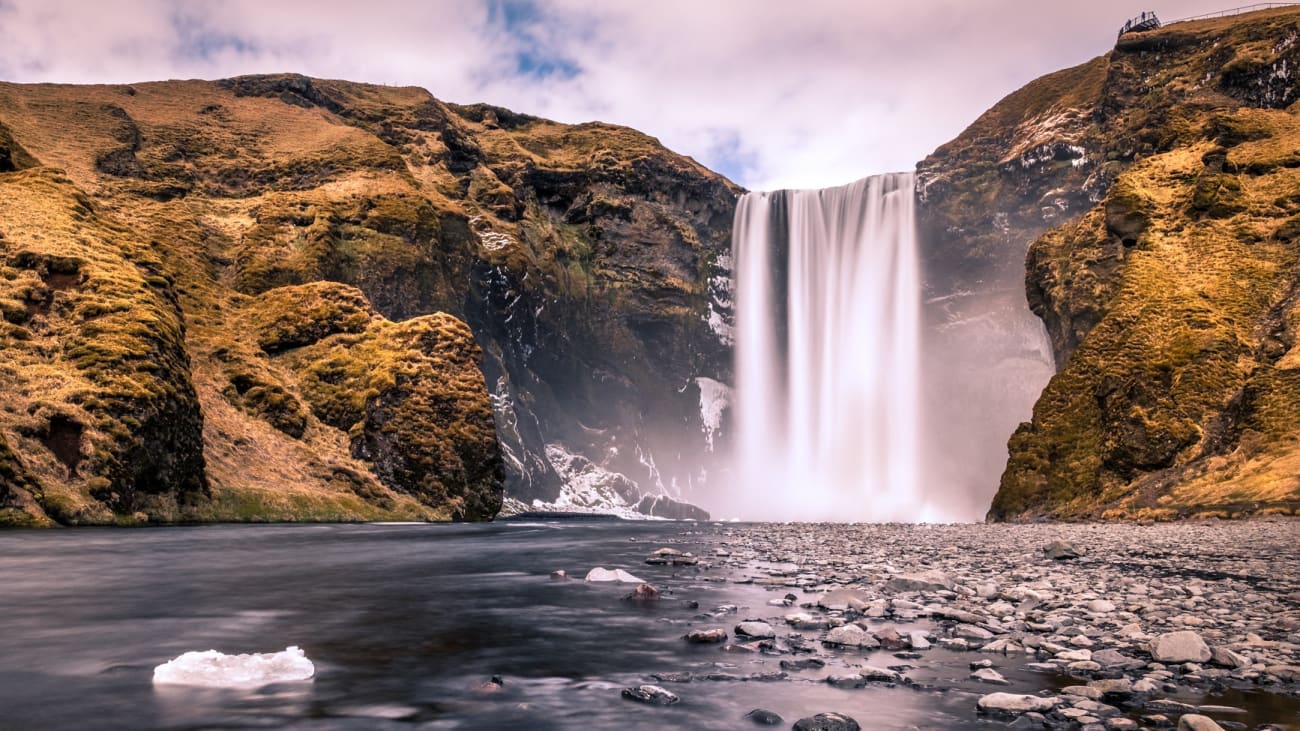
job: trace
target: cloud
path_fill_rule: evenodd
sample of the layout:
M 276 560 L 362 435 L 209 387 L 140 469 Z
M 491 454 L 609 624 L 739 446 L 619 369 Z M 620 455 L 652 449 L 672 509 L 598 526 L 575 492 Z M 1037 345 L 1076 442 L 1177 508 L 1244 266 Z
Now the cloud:
M 488 0 L 477 2 L 219 0 L 184 4 L 161 0 L 0 0 L 0 76 L 12 81 L 125 82 L 172 78 L 219 78 L 239 74 L 287 71 L 367 82 L 422 85 L 441 99 L 465 103 L 483 101 L 571 123 L 595 119 L 637 127 L 751 188 L 814 187 L 843 183 L 876 172 L 909 168 L 1003 96 L 1038 76 L 1109 51 L 1117 28 L 1135 10 L 1127 0 L 1045 4 L 1028 0 L 917 0 L 889 5 L 833 0 L 780 3 L 745 0 L 657 0 L 653 2 L 606 2 L 602 0 Z M 1217 10 L 1224 0 L 1187 0 L 1155 8 L 1167 18 Z

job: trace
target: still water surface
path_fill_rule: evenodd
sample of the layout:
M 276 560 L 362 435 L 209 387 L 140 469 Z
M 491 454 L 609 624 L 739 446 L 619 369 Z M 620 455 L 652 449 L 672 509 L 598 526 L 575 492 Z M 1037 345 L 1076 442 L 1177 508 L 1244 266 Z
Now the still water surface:
M 656 671 L 743 675 L 778 671 L 779 658 L 687 645 L 680 638 L 690 627 L 731 626 L 739 618 L 780 616 L 766 601 L 783 593 L 728 581 L 722 572 L 644 565 L 644 557 L 662 544 L 710 555 L 723 529 L 689 524 L 552 522 L 467 525 L 212 526 L 139 530 L 88 529 L 0 533 L 0 729 L 579 729 L 744 729 L 746 711 L 763 706 L 792 720 L 831 709 L 856 717 L 866 729 L 982 727 L 973 711 L 975 697 L 992 689 L 967 679 L 969 656 L 931 650 L 909 675 L 932 689 L 874 687 L 841 691 L 821 681 L 828 672 L 849 673 L 849 663 L 898 664 L 887 652 L 829 661 L 825 670 L 796 672 L 777 682 L 709 680 L 664 685 L 683 698 L 675 707 L 648 707 L 622 699 L 620 689 L 647 682 Z M 152 686 L 152 668 L 189 650 L 215 649 L 228 653 L 277 651 L 300 645 L 317 667 L 316 680 L 250 691 Z M 666 592 L 659 603 L 624 602 L 629 587 L 586 585 L 579 579 L 597 565 L 630 570 Z M 1050 686 L 1055 679 L 1008 670 L 1020 693 Z M 739 615 L 701 620 L 700 614 L 722 604 L 739 604 Z M 553 582 L 548 574 L 562 567 L 579 581 Z M 497 674 L 505 680 L 497 692 L 485 692 L 481 685 Z

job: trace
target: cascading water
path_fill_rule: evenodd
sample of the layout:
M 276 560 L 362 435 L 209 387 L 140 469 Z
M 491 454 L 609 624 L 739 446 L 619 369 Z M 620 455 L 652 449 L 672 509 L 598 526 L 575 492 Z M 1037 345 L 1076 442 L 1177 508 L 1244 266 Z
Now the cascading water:
M 715 516 L 770 520 L 921 521 L 940 517 L 923 497 L 919 482 L 920 287 L 914 214 L 913 174 L 899 173 L 871 177 L 839 188 L 744 194 L 738 203 L 733 236 L 733 257 L 736 268 L 736 403 L 738 488 L 713 508 Z

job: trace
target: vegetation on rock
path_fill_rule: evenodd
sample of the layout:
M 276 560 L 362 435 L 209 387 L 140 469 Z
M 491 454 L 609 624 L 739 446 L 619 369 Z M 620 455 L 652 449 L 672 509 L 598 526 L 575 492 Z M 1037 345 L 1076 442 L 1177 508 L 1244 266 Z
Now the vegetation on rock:
M 996 519 L 1131 517 L 1156 519 L 1296 510 L 1300 505 L 1300 429 L 1300 374 L 1289 357 L 1295 338 L 1297 277 L 1294 220 L 1300 210 L 1300 120 L 1294 71 L 1300 61 L 1300 12 L 1283 10 L 1177 25 L 1123 39 L 1106 60 L 1108 70 L 1099 105 L 1114 122 L 1110 133 L 1137 153 L 1116 169 L 1104 199 L 1082 217 L 1046 232 L 1029 250 L 1027 283 L 1030 305 L 1047 325 L 1061 369 L 1010 443 L 1010 459 L 989 516 Z M 1126 80 L 1139 80 L 1150 91 L 1135 104 L 1121 93 Z
M 525 500 L 559 487 L 544 454 L 549 439 L 583 436 L 593 458 L 614 452 L 634 461 L 647 421 L 635 409 L 642 400 L 660 403 L 650 416 L 680 429 L 690 399 L 681 382 L 726 369 L 725 349 L 709 328 L 707 279 L 723 271 L 735 187 L 633 130 L 599 124 L 567 126 L 490 107 L 445 105 L 424 91 L 277 75 L 233 79 L 96 86 L 0 84 L 0 335 L 8 358 L 0 372 L 0 523 L 125 523 L 215 520 L 483 519 L 501 505 L 502 461 L 487 382 L 497 390 L 497 417 L 506 420 L 508 467 Z

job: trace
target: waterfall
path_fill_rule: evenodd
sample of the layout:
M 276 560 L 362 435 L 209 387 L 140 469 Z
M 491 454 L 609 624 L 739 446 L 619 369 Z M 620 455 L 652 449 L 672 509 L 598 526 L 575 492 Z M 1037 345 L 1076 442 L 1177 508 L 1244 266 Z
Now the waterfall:
M 714 509 L 714 515 L 759 520 L 920 521 L 939 517 L 925 500 L 919 483 L 920 293 L 912 173 L 873 176 L 842 187 L 746 194 L 738 201 L 733 236 L 733 258 L 736 269 L 736 396 L 737 462 L 732 472 L 739 483 Z

